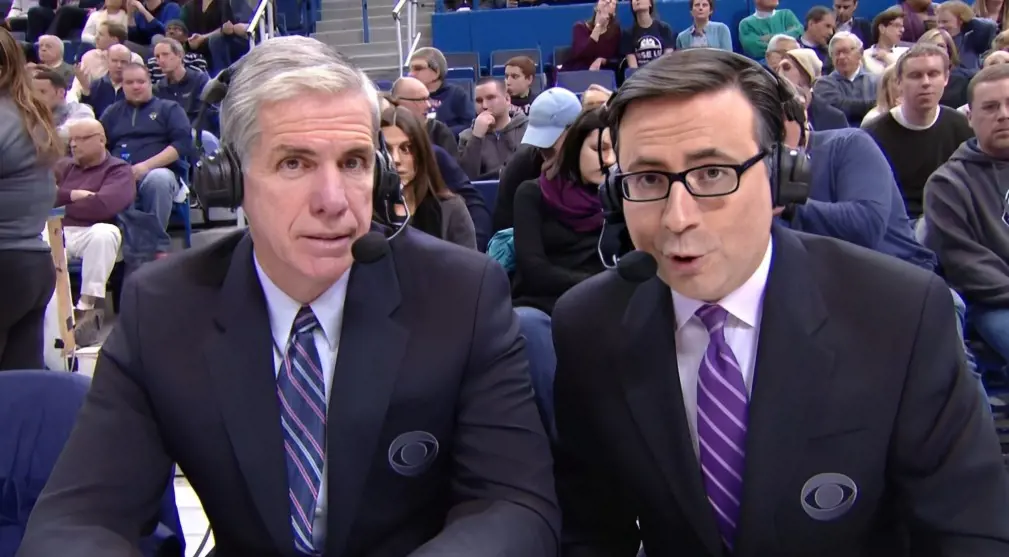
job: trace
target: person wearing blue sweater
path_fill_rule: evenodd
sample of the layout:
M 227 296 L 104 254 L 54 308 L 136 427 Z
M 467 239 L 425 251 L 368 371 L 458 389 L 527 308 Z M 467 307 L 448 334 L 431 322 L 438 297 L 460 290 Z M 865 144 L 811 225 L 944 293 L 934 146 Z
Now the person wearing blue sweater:
M 452 155 L 438 145 L 432 145 L 438 167 L 443 179 L 450 191 L 463 198 L 474 225 L 476 237 L 477 249 L 482 252 L 486 252 L 487 246 L 492 233 L 492 218 L 483 196 L 471 183 L 469 178 Z
M 475 117 L 475 107 L 469 92 L 444 81 L 448 70 L 444 53 L 433 47 L 422 47 L 415 52 L 409 62 L 409 75 L 419 80 L 429 89 L 431 106 L 435 107 L 436 119 L 446 124 L 457 139 L 460 133 L 471 126 Z
M 166 35 L 166 26 L 169 21 L 180 19 L 182 10 L 178 3 L 164 0 L 128 0 L 129 9 L 133 14 L 134 25 L 129 29 L 129 40 L 142 45 L 150 45 L 156 35 Z
M 176 102 L 154 97 L 148 72 L 143 64 L 131 63 L 124 71 L 123 83 L 126 99 L 115 103 L 100 117 L 105 131 L 110 154 L 130 163 L 137 183 L 137 209 L 156 217 L 161 226 L 157 244 L 157 253 L 167 253 L 170 247 L 170 238 L 166 231 L 173 203 L 188 175 L 189 165 L 188 159 L 194 155 L 191 126 L 183 108 Z
M 691 0 L 690 7 L 693 25 L 678 34 L 676 40 L 676 50 L 703 47 L 732 51 L 732 42 L 730 30 L 726 24 L 710 20 L 715 8 L 715 0 Z

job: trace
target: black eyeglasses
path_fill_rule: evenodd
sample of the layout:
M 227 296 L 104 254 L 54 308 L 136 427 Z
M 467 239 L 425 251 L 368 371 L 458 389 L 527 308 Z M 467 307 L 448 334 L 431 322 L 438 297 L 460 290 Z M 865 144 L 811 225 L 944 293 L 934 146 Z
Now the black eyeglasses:
M 616 174 L 616 178 L 620 185 L 623 199 L 633 202 L 645 202 L 665 199 L 669 196 L 674 183 L 683 183 L 688 192 L 693 196 L 699 198 L 716 197 L 728 195 L 738 190 L 741 175 L 769 155 L 769 151 L 765 149 L 753 157 L 738 165 L 722 164 L 710 164 L 691 168 L 681 173 L 654 171 L 646 171 Z

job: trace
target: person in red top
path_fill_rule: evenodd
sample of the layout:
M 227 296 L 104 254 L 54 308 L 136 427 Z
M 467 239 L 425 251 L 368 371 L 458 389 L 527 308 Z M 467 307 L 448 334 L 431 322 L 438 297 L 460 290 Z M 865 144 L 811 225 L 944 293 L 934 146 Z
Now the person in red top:
M 615 13 L 616 5 L 616 0 L 598 0 L 593 15 L 588 21 L 579 21 L 575 23 L 572 32 L 572 43 L 570 51 L 562 66 L 562 70 L 598 70 L 611 65 L 610 61 L 617 61 L 619 56 L 621 33 L 619 22 Z
M 136 192 L 136 184 L 129 164 L 108 154 L 104 129 L 99 121 L 92 119 L 74 120 L 69 127 L 69 142 L 73 158 L 63 160 L 56 172 L 58 186 L 56 206 L 65 206 L 64 236 L 68 260 L 81 260 L 81 295 L 77 304 L 75 338 L 78 345 L 87 345 L 96 341 L 103 310 L 95 304 L 105 297 L 106 285 L 117 259 L 122 239 L 121 232 L 114 222 L 116 215 L 133 204 Z

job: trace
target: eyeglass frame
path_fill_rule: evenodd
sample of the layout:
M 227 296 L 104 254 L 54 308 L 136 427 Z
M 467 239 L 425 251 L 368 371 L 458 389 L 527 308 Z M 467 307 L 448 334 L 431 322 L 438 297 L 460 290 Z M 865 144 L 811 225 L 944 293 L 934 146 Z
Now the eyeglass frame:
M 707 164 L 689 168 L 680 173 L 655 170 L 647 170 L 615 174 L 614 179 L 618 186 L 623 199 L 630 202 L 639 203 L 658 201 L 667 199 L 671 193 L 672 187 L 677 182 L 683 184 L 684 188 L 695 198 L 712 198 L 730 195 L 738 191 L 743 174 L 772 154 L 773 150 L 767 149 L 761 149 L 756 155 L 738 164 Z M 736 184 L 732 189 L 723 193 L 709 194 L 699 194 L 694 192 L 686 180 L 687 174 L 708 168 L 717 168 L 730 169 L 736 173 Z M 630 199 L 625 183 L 627 177 L 646 174 L 654 174 L 664 176 L 668 181 L 666 191 L 664 195 L 650 199 Z

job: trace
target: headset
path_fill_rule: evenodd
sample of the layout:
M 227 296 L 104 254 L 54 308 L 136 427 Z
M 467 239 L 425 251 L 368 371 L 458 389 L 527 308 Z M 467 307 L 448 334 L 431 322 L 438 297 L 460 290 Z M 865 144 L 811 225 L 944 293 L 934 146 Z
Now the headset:
M 775 133 L 776 142 L 771 147 L 768 157 L 771 170 L 771 192 L 774 207 L 785 207 L 787 213 L 794 205 L 805 203 L 808 198 L 812 173 L 811 164 L 808 154 L 804 148 L 795 148 L 784 145 L 786 117 L 781 118 L 782 125 Z M 604 164 L 602 157 L 602 135 L 600 132 L 597 151 L 604 178 L 598 190 L 604 214 L 604 223 L 597 247 L 598 254 L 607 268 L 616 268 L 622 255 L 633 249 L 627 232 L 623 209 L 623 197 L 622 186 L 618 181 L 620 174 L 618 165 L 610 167 Z M 737 63 L 747 66 L 739 71 L 759 72 L 773 82 L 779 102 L 783 114 L 788 101 L 795 95 L 792 88 L 783 78 L 751 60 L 734 53 L 722 53 L 734 57 Z M 606 102 L 605 109 L 609 110 L 613 99 L 618 95 L 619 91 Z M 616 137 L 614 133 L 612 140 L 616 150 Z
M 205 86 L 200 97 L 201 105 L 194 125 L 195 133 L 194 143 L 201 155 L 193 170 L 193 188 L 199 201 L 204 208 L 219 207 L 233 210 L 241 206 L 244 195 L 244 183 L 241 163 L 232 146 L 224 141 L 214 153 L 204 153 L 202 138 L 207 110 L 226 97 L 232 77 L 240 66 L 239 62 L 222 72 Z M 374 178 L 373 198 L 375 221 L 393 229 L 390 240 L 402 232 L 411 219 L 409 209 L 403 198 L 401 181 L 389 152 L 383 134 L 378 133 Z M 405 217 L 397 217 L 396 205 L 405 208 Z

